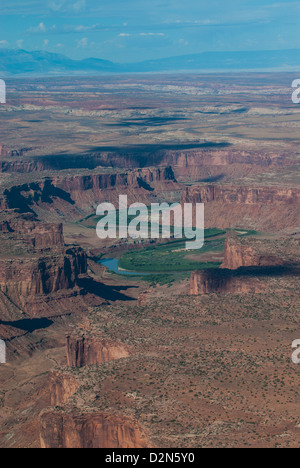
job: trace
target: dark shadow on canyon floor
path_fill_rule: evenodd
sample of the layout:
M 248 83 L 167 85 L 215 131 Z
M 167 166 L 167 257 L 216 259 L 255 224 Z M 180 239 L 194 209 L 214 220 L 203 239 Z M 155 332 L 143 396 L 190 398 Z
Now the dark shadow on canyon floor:
M 42 165 L 44 170 L 57 170 L 81 168 L 88 169 L 94 169 L 100 166 L 107 167 L 141 168 L 159 164 L 163 161 L 167 151 L 179 151 L 203 149 L 203 150 L 228 148 L 232 144 L 227 142 L 212 142 L 209 141 L 201 143 L 149 144 L 125 146 L 111 146 L 89 147 L 85 154 L 81 153 L 75 154 L 57 154 L 42 156 L 35 156 L 30 159 Z
M 205 270 L 206 276 L 212 278 L 228 279 L 237 278 L 245 279 L 250 278 L 287 277 L 300 277 L 300 265 L 271 265 L 269 266 L 261 266 L 241 267 L 236 270 L 222 269 L 213 269 Z
M 21 330 L 31 333 L 37 330 L 49 328 L 53 323 L 53 321 L 49 319 L 45 318 L 42 318 L 38 319 L 24 319 L 16 321 L 11 322 L 7 321 L 0 321 L 0 325 L 8 326 Z
M 226 177 L 226 175 L 225 174 L 221 174 L 213 177 L 209 177 L 202 179 L 199 180 L 198 183 L 213 183 L 218 182 Z
M 102 283 L 96 281 L 91 278 L 82 278 L 77 281 L 78 286 L 84 289 L 88 293 L 92 294 L 106 300 L 114 302 L 117 301 L 134 301 L 135 299 L 120 292 L 119 291 L 128 289 L 132 288 L 136 288 L 135 286 L 129 287 L 123 286 L 117 287 L 119 286 L 109 286 Z

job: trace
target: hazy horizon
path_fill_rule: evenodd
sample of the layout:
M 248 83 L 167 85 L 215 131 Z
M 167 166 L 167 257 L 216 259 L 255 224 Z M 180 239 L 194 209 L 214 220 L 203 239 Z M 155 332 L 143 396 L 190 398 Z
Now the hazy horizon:
M 0 49 L 0 73 L 3 78 L 16 75 L 23 76 L 66 76 L 73 75 L 92 76 L 100 74 L 147 73 L 185 73 L 248 72 L 286 72 L 295 73 L 299 71 L 300 55 L 300 49 L 289 50 L 222 52 L 206 52 L 188 55 L 182 55 L 153 60 L 146 60 L 134 63 L 118 63 L 91 57 L 84 59 L 74 60 L 63 54 L 56 54 L 45 51 L 33 51 L 6 49 Z
M 230 0 L 225 3 L 215 0 L 208 2 L 200 0 L 189 0 L 183 3 L 176 0 L 154 0 L 150 3 L 133 0 L 114 0 L 105 3 L 91 0 L 32 0 L 28 3 L 21 0 L 2 0 L 0 24 L 0 48 L 12 49 L 41 50 L 53 53 L 60 53 L 74 60 L 79 60 L 93 57 L 119 63 L 133 63 L 145 60 L 156 60 L 170 57 L 190 55 L 205 52 L 226 52 L 300 49 L 299 29 L 300 25 L 300 1 L 285 2 L 250 0 Z

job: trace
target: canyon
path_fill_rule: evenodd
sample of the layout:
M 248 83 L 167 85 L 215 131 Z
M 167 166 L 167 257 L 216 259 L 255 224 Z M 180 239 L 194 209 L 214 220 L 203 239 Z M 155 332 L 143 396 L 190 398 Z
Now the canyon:
M 171 167 L 167 167 L 163 169 L 150 168 L 132 171 L 125 173 L 120 172 L 106 173 L 95 173 L 84 175 L 70 175 L 63 177 L 59 174 L 55 177 L 49 178 L 4 189 L 0 198 L 0 205 L 5 209 L 16 209 L 24 213 L 32 213 L 46 222 L 50 212 L 57 222 L 63 214 L 65 221 L 73 221 L 81 217 L 85 214 L 92 215 L 99 203 L 106 202 L 118 203 L 120 194 L 127 194 L 129 203 L 140 202 L 147 203 L 159 200 L 171 200 L 179 194 L 180 187 L 176 180 Z
M 290 360 L 291 342 L 298 337 L 300 248 L 299 111 L 290 105 L 290 74 L 219 76 L 141 76 L 40 80 L 8 83 L 14 95 L 9 105 L 0 108 L 1 129 L 0 164 L 0 338 L 7 342 L 7 364 L 0 367 L 0 447 L 97 448 L 292 447 L 300 446 L 297 373 Z M 185 252 L 178 238 L 155 242 L 97 239 L 95 231 L 97 206 L 104 201 L 118 204 L 120 194 L 128 195 L 128 203 L 205 203 L 205 246 L 199 251 Z M 101 264 L 103 258 L 121 260 L 126 253 L 135 253 L 131 258 L 143 272 L 154 258 L 163 266 L 148 275 L 127 276 L 113 273 Z M 169 257 L 176 275 L 166 267 Z
M 158 149 L 154 151 L 149 147 L 149 151 L 142 147 L 112 152 L 104 151 L 100 152 L 94 151 L 90 154 L 83 155 L 79 154 L 73 157 L 63 157 L 59 159 L 47 156 L 37 158 L 29 155 L 34 149 L 19 150 L 17 155 L 14 150 L 9 151 L 2 148 L 0 172 L 24 173 L 79 169 L 88 168 L 92 170 L 100 167 L 132 170 L 133 168 L 140 169 L 147 167 L 173 167 L 176 178 L 187 178 L 193 180 L 197 180 L 201 178 L 214 177 L 230 178 L 234 174 L 240 176 L 259 173 L 269 169 L 293 166 L 293 158 L 288 154 L 250 151 L 231 149 L 223 148 L 210 150 L 208 144 L 208 148 L 201 149 L 175 150 L 164 150 Z M 28 157 L 24 158 L 25 152 L 29 152 Z

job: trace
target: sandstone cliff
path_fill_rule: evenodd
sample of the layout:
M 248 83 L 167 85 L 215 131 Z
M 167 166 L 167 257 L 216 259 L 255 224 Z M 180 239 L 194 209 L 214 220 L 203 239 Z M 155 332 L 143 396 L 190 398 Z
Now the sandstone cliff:
M 86 338 L 82 335 L 80 338 L 67 336 L 67 364 L 71 367 L 83 367 L 87 365 L 101 364 L 101 363 L 117 359 L 129 357 L 129 353 L 125 346 L 120 343 L 116 343 L 108 340 L 98 340 L 95 338 Z
M 172 166 L 176 177 L 180 180 L 185 180 L 198 181 L 202 179 L 230 179 L 239 177 L 243 177 L 263 172 L 268 168 L 272 167 L 276 169 L 282 166 L 287 166 L 292 164 L 292 158 L 285 154 L 259 152 L 222 148 L 224 149 L 211 149 L 207 148 L 202 150 L 174 151 L 166 151 L 161 161 L 162 164 Z
M 85 414 L 67 414 L 48 410 L 43 412 L 40 418 L 41 438 L 41 448 L 120 448 L 124 449 L 129 448 L 148 448 L 149 444 L 145 435 L 136 422 L 120 416 L 103 414 L 99 413 Z
M 254 266 L 259 266 L 261 263 L 261 257 L 256 254 L 252 246 L 243 245 L 237 238 L 229 238 L 225 240 L 224 260 L 220 268 L 235 270 L 241 267 Z
M 50 402 L 51 406 L 59 406 L 67 402 L 70 397 L 76 392 L 80 385 L 79 381 L 73 376 L 66 374 L 59 373 L 55 372 L 51 372 L 49 375 L 49 382 Z
M 101 202 L 112 202 L 118 204 L 120 194 L 128 195 L 129 204 L 137 201 L 147 203 L 160 199 L 164 201 L 173 200 L 176 193 L 176 199 L 180 194 L 180 187 L 175 178 L 171 167 L 163 168 L 140 169 L 123 173 L 118 172 L 112 173 L 93 173 L 88 175 L 58 176 L 37 182 L 14 186 L 5 190 L 0 198 L 0 205 L 5 209 L 17 209 L 19 212 L 37 214 L 37 208 L 41 208 L 39 212 L 39 218 L 46 217 L 48 213 L 64 213 L 65 219 L 71 218 L 73 221 L 84 213 L 91 214 Z
M 7 234 L 11 234 L 15 239 L 22 240 L 26 244 L 39 249 L 47 249 L 51 247 L 60 247 L 64 246 L 63 227 L 62 223 L 57 224 L 49 223 L 40 223 L 36 221 L 34 215 L 30 213 L 20 215 L 14 210 L 3 210 L 0 217 L 0 233 Z
M 80 248 L 71 248 L 62 252 L 54 253 L 50 256 L 38 256 L 36 255 L 31 258 L 0 258 L 0 318 L 6 320 L 13 320 L 21 317 L 24 312 L 30 317 L 37 316 L 52 316 L 70 312 L 73 308 L 76 309 L 74 302 L 76 297 L 80 300 L 80 296 L 82 292 L 77 286 L 77 281 L 79 276 L 87 273 L 87 258 L 85 252 Z M 69 302 L 69 305 L 65 311 L 65 302 Z
M 292 228 L 300 225 L 300 190 L 296 189 L 281 187 L 257 187 L 217 185 L 199 185 L 185 188 L 182 194 L 181 203 L 205 203 L 205 223 L 206 227 L 217 227 L 221 229 L 231 227 L 235 228 L 277 231 L 286 228 Z
M 90 294 L 79 281 L 87 277 L 87 255 L 81 247 L 65 247 L 62 224 L 44 223 L 38 221 L 33 213 L 21 213 L 12 209 L 0 212 L 0 241 L 2 247 L 0 257 L 0 320 L 11 321 L 26 317 L 48 317 L 66 314 L 80 309 L 84 310 L 93 305 L 99 305 L 105 301 L 94 292 Z
M 259 249 L 263 243 L 258 241 L 256 242 L 252 240 L 238 238 L 237 236 L 233 238 L 227 238 L 225 242 L 224 260 L 220 268 L 235 270 L 241 267 L 260 266 L 265 266 L 280 265 L 284 263 L 284 260 L 278 256 L 273 255 L 265 250 L 265 251 Z
M 230 236 L 225 240 L 224 260 L 221 266 L 221 268 L 236 270 L 242 267 L 257 267 L 292 266 L 300 263 L 300 240 L 287 237 L 278 238 L 271 241 L 267 238 L 251 238 L 247 237 Z
M 188 200 L 202 203 L 217 202 L 228 203 L 232 204 L 236 203 L 248 205 L 264 204 L 271 205 L 300 205 L 300 189 L 296 188 L 295 189 L 282 187 L 261 187 L 233 186 L 203 185 L 199 186 L 187 187 L 183 193 L 183 201 Z
M 44 257 L 36 259 L 0 259 L 0 289 L 8 295 L 20 296 L 20 298 L 24 298 L 28 296 L 42 294 L 50 294 L 59 290 L 72 288 L 75 286 L 78 275 L 87 273 L 87 258 L 85 252 L 80 248 L 67 249 L 63 256 Z
M 109 201 L 114 202 L 118 201 L 119 194 L 128 194 L 129 202 L 140 201 L 147 201 L 151 194 L 154 194 L 163 197 L 165 193 L 180 190 L 171 167 L 165 168 L 154 168 L 137 170 L 126 173 L 106 174 L 83 176 L 76 176 L 65 179 L 58 178 L 53 181 L 53 185 L 58 188 L 62 189 L 69 193 L 72 199 L 80 207 L 96 203 Z
M 279 167 L 293 164 L 292 157 L 288 154 L 270 153 L 254 151 L 247 151 L 243 149 L 221 148 L 213 148 L 178 150 L 164 150 L 156 148 L 127 150 L 115 152 L 95 151 L 91 154 L 61 157 L 47 156 L 37 158 L 31 157 L 20 157 L 32 149 L 11 150 L 3 146 L 1 156 L 7 158 L 0 163 L 0 172 L 18 172 L 22 173 L 39 172 L 47 170 L 81 169 L 88 168 L 92 170 L 98 167 L 103 167 L 129 169 L 136 168 L 173 166 L 176 177 L 194 180 L 207 177 L 226 176 L 242 176 L 259 173 L 270 167 Z
M 234 294 L 239 293 L 257 293 L 261 292 L 266 288 L 262 281 L 257 278 L 248 275 L 236 274 L 228 270 L 210 269 L 212 270 L 196 271 L 191 274 L 190 283 L 190 294 L 195 296 L 216 293 L 230 293 Z

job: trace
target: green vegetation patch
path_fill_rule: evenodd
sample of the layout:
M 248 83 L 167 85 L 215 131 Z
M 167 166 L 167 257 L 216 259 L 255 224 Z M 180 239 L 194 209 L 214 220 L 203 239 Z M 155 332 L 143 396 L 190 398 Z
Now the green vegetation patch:
M 140 272 L 163 273 L 170 272 L 191 271 L 196 269 L 215 268 L 219 267 L 220 263 L 214 262 L 200 262 L 190 258 L 191 254 L 194 254 L 223 251 L 224 247 L 224 238 L 213 239 L 216 236 L 220 236 L 226 233 L 217 229 L 210 229 L 205 232 L 205 246 L 200 250 L 186 250 L 185 245 L 185 241 L 181 240 L 176 240 L 156 245 L 149 246 L 141 250 L 129 251 L 124 253 L 119 262 L 119 267 L 126 270 Z

